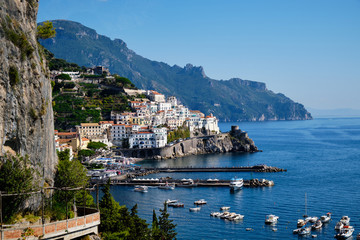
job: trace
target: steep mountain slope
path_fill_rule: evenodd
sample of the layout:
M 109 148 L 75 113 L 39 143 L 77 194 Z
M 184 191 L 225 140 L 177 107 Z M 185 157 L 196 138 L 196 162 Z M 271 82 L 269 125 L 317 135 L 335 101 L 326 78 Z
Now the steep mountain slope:
M 312 119 L 311 114 L 307 112 L 303 105 L 294 102 L 282 94 L 276 94 L 266 89 L 265 83 L 243 80 L 236 78 L 225 81 L 214 80 L 206 76 L 202 67 L 195 67 L 189 64 L 182 68 L 176 65 L 172 66 L 162 62 L 152 61 L 141 56 L 126 47 L 126 43 L 119 39 L 112 40 L 106 36 L 98 35 L 95 30 L 85 27 L 79 23 L 63 20 L 54 20 L 53 23 L 57 30 L 56 38 L 41 41 L 42 45 L 54 53 L 57 58 L 62 58 L 80 65 L 89 66 L 102 65 L 108 67 L 111 72 L 129 78 L 139 88 L 156 90 L 167 95 L 174 95 L 180 99 L 182 103 L 193 109 L 197 109 L 207 114 L 212 113 L 224 121 L 252 121 L 275 120 L 295 120 Z
M 45 174 L 44 179 L 51 184 L 57 160 L 55 154 L 54 131 L 53 112 L 51 103 L 52 99 L 50 80 L 47 76 L 48 72 L 41 48 L 39 48 L 36 38 L 36 19 L 38 7 L 37 1 L 33 0 L 2 0 L 0 6 L 0 20 L 1 24 L 0 33 L 0 156 L 8 153 L 23 156 L 28 156 L 31 164 L 37 167 L 40 175 Z

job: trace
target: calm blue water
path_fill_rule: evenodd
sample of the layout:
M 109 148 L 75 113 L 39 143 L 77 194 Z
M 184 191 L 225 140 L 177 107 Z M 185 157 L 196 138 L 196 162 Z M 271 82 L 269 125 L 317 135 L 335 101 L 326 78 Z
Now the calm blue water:
M 133 187 L 112 187 L 112 193 L 117 201 L 130 207 L 137 203 L 139 208 L 139 215 L 150 222 L 152 217 L 152 210 L 162 208 L 163 202 L 167 199 L 178 199 L 186 205 L 184 209 L 177 209 L 169 208 L 170 216 L 177 225 L 178 239 L 298 239 L 297 235 L 292 235 L 292 230 L 296 228 L 296 221 L 305 213 L 304 197 L 307 193 L 307 214 L 313 216 L 319 216 L 331 211 L 333 215 L 333 220 L 319 232 L 312 232 L 318 235 L 318 239 L 333 239 L 335 225 L 342 215 L 349 215 L 351 219 L 351 224 L 355 229 L 354 236 L 360 231 L 360 164 L 360 119 L 317 119 L 310 121 L 235 123 L 245 130 L 263 152 L 251 154 L 219 154 L 194 156 L 164 161 L 144 161 L 140 164 L 147 166 L 238 166 L 262 164 L 288 169 L 286 173 L 235 173 L 239 177 L 246 179 L 253 178 L 264 178 L 274 180 L 275 186 L 271 188 L 246 188 L 234 194 L 230 193 L 228 188 L 177 188 L 172 191 L 157 189 L 149 189 L 148 193 L 133 192 Z M 182 178 L 205 179 L 210 178 L 229 179 L 235 176 L 234 173 L 167 173 L 149 176 L 149 177 L 170 176 L 178 179 Z M 244 221 L 237 223 L 209 217 L 210 211 L 218 211 L 222 205 L 231 206 L 231 210 L 245 215 Z M 266 214 L 275 214 L 280 217 L 274 233 L 272 226 L 265 226 L 264 221 Z M 197 213 L 189 212 L 188 208 L 193 206 L 193 202 L 201 198 L 207 199 L 208 203 Z M 223 123 L 219 125 L 222 131 L 230 130 L 231 123 Z M 249 227 L 254 228 L 251 232 L 245 231 Z

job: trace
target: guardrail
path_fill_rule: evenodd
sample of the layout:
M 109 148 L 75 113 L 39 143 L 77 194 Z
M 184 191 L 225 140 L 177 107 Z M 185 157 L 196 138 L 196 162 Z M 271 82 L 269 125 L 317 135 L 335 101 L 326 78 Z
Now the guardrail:
M 85 215 L 70 219 L 66 220 L 58 221 L 40 225 L 31 225 L 20 227 L 16 225 L 10 226 L 10 228 L 6 228 L 0 229 L 1 235 L 1 240 L 9 240 L 22 239 L 22 235 L 27 229 L 31 229 L 32 235 L 37 238 L 48 239 L 70 239 L 86 235 L 92 233 L 98 234 L 98 230 L 97 228 L 100 223 L 100 212 L 96 209 L 89 208 L 85 208 Z M 81 212 L 80 208 L 77 209 Z

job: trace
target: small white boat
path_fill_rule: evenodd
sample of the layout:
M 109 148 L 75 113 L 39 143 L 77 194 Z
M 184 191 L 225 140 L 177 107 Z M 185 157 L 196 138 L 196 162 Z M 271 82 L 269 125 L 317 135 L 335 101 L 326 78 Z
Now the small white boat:
M 322 223 L 326 223 L 330 222 L 331 218 L 331 213 L 329 213 L 331 212 L 327 213 L 327 215 L 324 215 L 320 217 L 320 219 Z
M 344 216 L 340 219 L 340 223 L 341 222 L 345 225 L 349 225 L 350 221 L 350 218 L 348 216 Z
M 200 211 L 201 208 L 199 207 L 195 207 L 193 208 L 189 208 L 190 213 L 191 212 L 195 212 Z
M 309 227 L 302 227 L 300 231 L 299 230 L 298 234 L 303 236 L 304 235 L 310 234 L 311 230 L 311 226 L 307 226 Z
M 241 178 L 234 178 L 232 179 L 231 180 L 229 185 L 230 189 L 230 190 L 235 191 L 233 190 L 238 190 L 242 189 L 242 188 L 244 184 L 243 179 Z
M 223 212 L 220 216 L 221 219 L 226 219 L 229 215 L 231 213 L 227 212 Z
M 134 191 L 139 192 L 148 192 L 147 189 L 148 191 L 148 187 L 146 186 L 137 186 L 139 187 L 135 187 L 134 190 Z
M 340 239 L 346 239 L 351 237 L 354 231 L 354 228 L 351 226 L 344 226 L 340 231 L 339 233 L 334 236 L 335 238 Z
M 300 228 L 304 226 L 305 224 L 306 226 L 307 221 L 303 219 L 298 219 L 297 223 L 297 227 Z
M 269 215 L 267 215 L 265 219 L 265 224 L 273 224 L 277 222 L 279 218 L 280 217 L 271 214 Z
M 166 204 L 169 204 L 176 203 L 179 201 L 177 200 L 172 200 L 168 199 L 167 201 L 166 199 Z
M 223 213 L 217 212 L 212 212 L 211 211 L 210 216 L 215 217 L 221 217 L 219 216 Z
M 232 221 L 238 221 L 243 220 L 244 216 L 245 215 L 238 214 L 234 214 L 236 215 L 232 217 Z
M 195 205 L 202 205 L 207 204 L 207 201 L 203 200 L 205 199 L 201 199 L 194 202 Z
M 184 207 L 184 204 L 179 202 L 175 202 L 177 203 L 171 203 L 167 205 L 170 206 L 174 208 L 180 208 Z
M 319 229 L 323 226 L 323 223 L 319 220 L 317 220 L 316 223 L 311 226 L 313 230 L 314 229 L 316 230 Z
M 220 207 L 220 210 L 225 211 L 230 209 L 230 207 L 226 206 L 222 206 L 224 207 Z
M 175 188 L 175 184 L 170 184 L 166 183 L 165 185 L 159 185 L 158 187 L 159 189 L 170 190 L 174 190 Z
M 344 223 L 340 221 L 338 222 L 337 223 L 335 227 L 335 230 L 339 231 L 344 227 Z

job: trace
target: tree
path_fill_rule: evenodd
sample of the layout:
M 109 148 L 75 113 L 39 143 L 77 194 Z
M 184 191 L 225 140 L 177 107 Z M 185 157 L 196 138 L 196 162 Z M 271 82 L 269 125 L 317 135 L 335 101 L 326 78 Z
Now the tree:
M 77 160 L 70 161 L 70 156 L 68 148 L 67 150 L 58 153 L 58 157 L 59 161 L 56 172 L 55 177 L 54 186 L 60 188 L 72 188 L 85 187 L 88 182 L 88 178 L 86 175 L 87 171 L 85 167 Z M 53 205 L 57 208 L 56 212 L 64 212 L 68 204 L 69 209 L 73 200 L 75 196 L 81 197 L 82 198 L 77 200 L 82 204 L 83 198 L 83 190 L 73 191 L 59 190 L 55 192 L 54 197 L 55 204 Z M 62 218 L 67 217 L 60 213 L 58 218 Z M 88 199 L 90 195 L 88 197 L 86 194 L 86 199 Z M 67 213 L 69 214 L 69 210 Z
M 38 25 L 37 28 L 37 38 L 44 39 L 52 38 L 55 37 L 56 33 L 54 26 L 53 28 L 53 23 L 49 21 L 46 21 L 42 24 L 44 25 Z
M 114 199 L 110 192 L 110 181 L 108 181 L 106 185 L 102 190 L 104 194 L 100 202 L 101 219 L 101 223 L 99 229 L 102 234 L 103 239 L 107 240 L 118 239 L 136 240 L 139 239 L 150 239 L 150 230 L 145 220 L 140 218 L 137 214 L 137 204 L 131 210 L 131 212 L 129 212 L 126 206 L 120 206 Z
M 158 221 L 155 210 L 153 208 L 153 218 L 152 222 L 151 235 L 152 239 L 161 239 L 161 235 L 158 223 Z
M 176 239 L 177 232 L 176 234 L 175 230 L 176 224 L 172 224 L 173 220 L 169 220 L 169 215 L 167 211 L 167 205 L 168 204 L 164 203 L 164 208 L 162 209 L 160 209 L 161 214 L 159 218 L 158 222 L 160 233 L 161 238 L 160 239 L 170 240 L 172 239 Z
M 89 144 L 88 142 L 87 148 L 94 150 L 98 150 L 102 148 L 105 149 L 107 149 L 107 145 L 103 143 L 99 142 L 90 142 Z
M 54 78 L 56 79 L 67 80 L 71 80 L 71 76 L 68 74 L 63 73 L 58 75 Z
M 20 193 L 33 191 L 37 187 L 34 183 L 34 179 L 37 173 L 34 168 L 30 165 L 27 157 L 13 156 L 9 156 L 5 155 L 0 157 L 0 191 L 8 193 Z M 4 218 L 3 220 L 6 222 L 10 221 L 13 216 L 18 212 L 20 207 L 23 203 L 30 195 L 21 195 L 19 196 L 3 197 L 2 214 Z M 10 204 L 3 204 L 5 203 L 12 203 Z
M 83 149 L 79 151 L 78 154 L 78 158 L 80 159 L 84 159 L 85 157 L 89 157 L 95 155 L 95 151 L 87 149 Z

